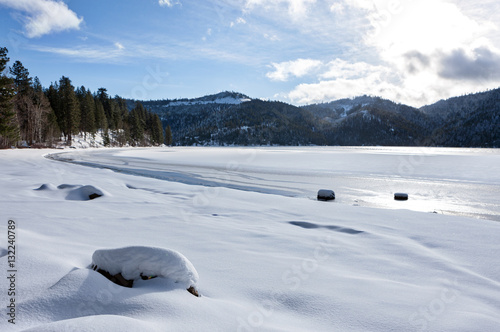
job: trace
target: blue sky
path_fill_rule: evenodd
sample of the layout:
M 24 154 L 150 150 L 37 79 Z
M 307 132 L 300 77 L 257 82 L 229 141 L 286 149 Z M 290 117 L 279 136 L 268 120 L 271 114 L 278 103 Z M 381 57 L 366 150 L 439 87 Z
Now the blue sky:
M 45 87 L 63 75 L 70 78 L 75 86 L 83 85 L 93 91 L 105 86 L 111 95 L 140 99 L 192 98 L 227 90 L 242 92 L 254 98 L 280 100 L 298 105 L 321 102 L 369 94 L 416 106 L 428 104 L 443 98 L 500 87 L 500 2 L 493 0 L 470 1 L 460 0 L 208 0 L 79 1 L 32 0 L 0 0 L 0 46 L 8 47 L 11 60 L 20 60 L 33 76 L 38 76 Z

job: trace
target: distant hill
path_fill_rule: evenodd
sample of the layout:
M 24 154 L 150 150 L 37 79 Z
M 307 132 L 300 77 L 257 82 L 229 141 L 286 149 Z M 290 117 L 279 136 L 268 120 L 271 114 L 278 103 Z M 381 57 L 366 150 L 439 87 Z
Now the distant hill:
M 436 129 L 439 134 L 436 138 L 436 144 L 444 146 L 455 146 L 494 147 L 500 147 L 500 89 L 495 89 L 490 91 L 442 100 L 432 105 L 426 106 L 420 109 L 424 114 L 434 117 L 437 123 Z
M 380 98 L 367 96 L 299 107 L 282 102 L 253 99 L 241 93 L 227 91 L 194 99 L 142 101 L 144 106 L 160 116 L 164 125 L 170 124 L 175 145 L 370 145 L 403 146 L 500 147 L 500 88 L 491 91 L 443 100 L 436 103 L 419 109 Z
M 258 99 L 252 99 L 245 95 L 234 92 L 224 92 L 217 94 L 194 99 L 154 101 L 143 101 L 143 105 L 159 115 L 164 123 L 171 126 L 175 145 L 289 145 L 324 144 L 320 136 L 314 133 L 314 119 L 309 112 L 288 104 L 280 102 L 263 101 Z
M 430 118 L 417 109 L 405 105 L 397 104 L 388 100 L 376 97 L 363 96 L 352 99 L 344 99 L 328 103 L 309 105 L 302 108 L 312 113 L 320 125 L 321 131 L 329 145 L 406 145 L 411 146 L 424 144 L 423 140 L 432 132 L 433 124 Z

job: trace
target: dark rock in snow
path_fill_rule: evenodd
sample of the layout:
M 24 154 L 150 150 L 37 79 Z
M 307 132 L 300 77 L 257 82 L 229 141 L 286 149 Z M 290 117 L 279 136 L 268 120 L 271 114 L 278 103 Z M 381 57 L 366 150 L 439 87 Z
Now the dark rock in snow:
M 102 195 L 95 193 L 93 193 L 89 195 L 89 199 L 92 200 L 96 198 L 101 197 Z
M 408 200 L 408 194 L 404 193 L 396 193 L 394 194 L 394 198 L 395 200 L 399 200 L 403 201 Z
M 335 195 L 334 191 L 330 190 L 323 189 L 319 190 L 317 195 L 317 199 L 323 201 L 333 200 L 335 199 Z
M 129 280 L 124 278 L 121 273 L 120 273 L 113 275 L 106 271 L 97 267 L 97 266 L 93 265 L 92 268 L 95 272 L 96 271 L 104 276 L 109 280 L 118 285 L 129 288 L 132 288 L 134 280 Z

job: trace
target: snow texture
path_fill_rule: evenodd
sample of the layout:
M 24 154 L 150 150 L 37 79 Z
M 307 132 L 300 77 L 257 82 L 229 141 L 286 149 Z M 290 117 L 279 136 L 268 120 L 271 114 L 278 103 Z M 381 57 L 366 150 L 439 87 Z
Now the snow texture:
M 334 148 L 307 147 L 271 148 L 186 148 L 34 150 L 0 150 L 1 221 L 0 262 L 0 303 L 4 308 L 0 331 L 43 331 L 60 332 L 83 331 L 355 331 L 360 332 L 415 331 L 495 332 L 500 325 L 500 266 L 498 260 L 500 227 L 500 150 L 490 149 Z M 152 262 L 150 272 L 169 266 L 162 274 L 172 276 L 170 267 L 187 265 L 179 276 L 183 287 L 167 277 L 135 281 L 132 288 L 120 287 L 90 268 L 93 253 L 104 248 L 125 248 L 147 246 L 145 258 L 157 257 L 152 248 L 171 248 L 187 257 L 201 277 L 192 276 L 203 297 L 191 296 L 185 289 L 189 264 L 178 256 L 172 256 L 174 265 Z M 9 323 L 5 314 L 9 301 L 7 220 L 16 222 L 16 280 L 15 284 L 16 324 Z M 68 200 L 67 194 L 88 184 L 106 194 L 92 201 Z M 318 203 L 316 195 L 319 188 L 335 188 L 336 199 L 334 204 Z M 119 271 L 132 260 L 139 261 L 136 250 L 126 249 L 128 259 L 119 264 L 121 257 L 107 264 Z M 91 167 L 62 162 L 42 157 L 63 151 L 63 156 Z M 411 200 L 395 202 L 393 195 L 398 192 L 409 193 Z M 97 254 L 99 259 L 114 256 Z
M 128 280 L 139 280 L 143 276 L 157 276 L 169 279 L 187 289 L 191 286 L 195 286 L 199 278 L 197 271 L 189 260 L 184 256 L 176 251 L 168 249 L 140 246 L 133 246 L 116 249 L 104 249 L 96 250 L 92 257 L 92 264 L 97 267 L 106 271 L 113 275 L 121 273 L 124 278 Z

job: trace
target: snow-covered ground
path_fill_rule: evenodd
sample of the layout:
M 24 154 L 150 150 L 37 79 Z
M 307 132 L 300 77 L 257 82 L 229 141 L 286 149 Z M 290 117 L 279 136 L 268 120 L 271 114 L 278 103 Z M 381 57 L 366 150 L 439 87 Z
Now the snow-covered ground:
M 96 167 L 90 167 L 43 158 L 44 154 L 61 152 L 42 150 L 0 150 L 1 193 L 0 248 L 0 303 L 4 309 L 0 324 L 0 331 L 382 331 L 497 331 L 500 324 L 499 208 L 500 196 L 500 153 L 495 150 L 372 148 L 158 148 L 154 149 L 109 149 L 65 150 L 61 158 Z M 135 246 L 170 250 L 182 254 L 199 276 L 196 285 L 201 297 L 191 296 L 184 287 L 161 277 L 149 280 L 135 280 L 133 288 L 118 287 L 90 268 L 94 251 Z M 337 198 L 331 202 L 320 202 L 314 199 L 318 189 L 333 189 Z M 15 255 L 8 253 L 8 227 L 15 232 Z M 393 192 L 407 192 L 411 198 L 406 202 L 393 201 Z M 93 199 L 87 199 L 89 192 L 103 194 Z M 13 311 L 16 325 L 8 323 Z

